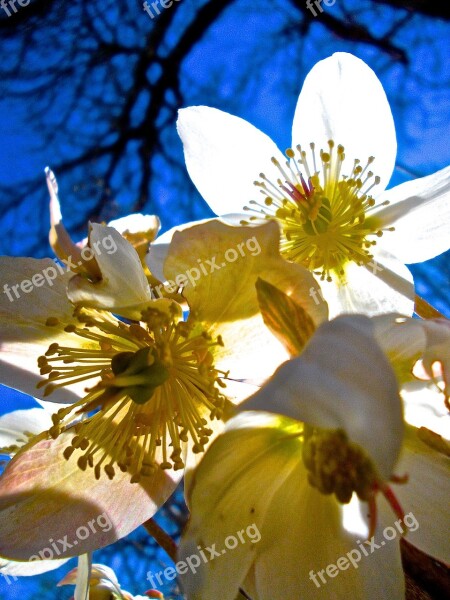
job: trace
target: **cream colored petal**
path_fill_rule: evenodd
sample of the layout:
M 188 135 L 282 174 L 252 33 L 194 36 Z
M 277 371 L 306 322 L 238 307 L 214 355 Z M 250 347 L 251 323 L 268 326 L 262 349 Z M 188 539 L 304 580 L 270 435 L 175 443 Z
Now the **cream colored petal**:
M 164 263 L 167 257 L 171 241 L 175 232 L 184 230 L 191 227 L 208 222 L 212 219 L 203 219 L 175 226 L 158 237 L 151 245 L 148 253 L 146 257 L 146 263 L 151 273 L 158 279 L 163 282 L 165 281 L 164 270 Z
M 156 234 L 159 230 L 161 225 L 158 217 L 154 215 L 144 215 L 140 213 L 134 213 L 123 217 L 113 220 L 108 223 L 108 226 L 114 228 L 122 234 L 127 233 L 132 233 L 130 234 L 153 232 Z
M 235 212 L 241 212 L 251 199 L 260 198 L 260 194 L 253 184 L 262 171 L 268 178 L 276 181 L 280 174 L 272 163 L 270 158 L 275 157 L 282 163 L 286 160 L 273 141 L 266 135 L 245 120 L 216 109 L 204 106 L 194 106 L 179 111 L 177 129 L 183 143 L 186 165 L 190 176 L 199 191 L 214 212 L 219 215 Z
M 396 540 L 387 541 L 381 546 L 383 525 L 379 522 L 374 538 L 380 547 L 371 553 L 368 545 L 364 544 L 364 536 L 347 532 L 343 525 L 343 507 L 336 502 L 333 496 L 324 496 L 309 485 L 303 465 L 299 463 L 273 497 L 261 531 L 261 542 L 258 546 L 255 564 L 256 597 L 260 600 L 280 600 L 299 598 L 307 600 L 316 600 L 324 598 L 362 600 L 402 600 L 404 596 L 404 583 L 399 548 L 399 533 Z M 368 556 L 364 555 L 359 544 L 366 550 Z
M 322 293 L 329 306 L 330 318 L 345 313 L 361 313 L 370 316 L 386 313 L 396 312 L 404 315 L 411 316 L 414 310 L 414 292 L 413 277 L 407 268 L 392 256 L 378 250 L 370 263 L 364 267 L 352 262 L 347 265 L 343 282 L 322 282 Z
M 226 425 L 225 422 L 235 415 L 235 405 L 239 404 L 258 390 L 258 387 L 251 383 L 226 379 L 222 382 L 227 386 L 221 391 L 225 394 L 228 401 L 227 407 L 224 409 L 223 420 L 209 420 L 208 427 L 213 432 L 210 436 L 208 442 L 204 445 L 205 452 L 200 453 L 195 453 L 189 450 L 186 454 L 185 461 L 184 479 L 185 489 L 190 489 L 193 477 L 195 477 L 196 469 L 205 455 L 207 449 L 220 434 L 222 434 Z M 189 441 L 187 446 L 193 446 Z
M 115 574 L 113 570 L 109 567 L 105 565 L 101 564 L 92 564 L 91 573 L 91 579 L 96 583 L 100 581 L 108 581 L 115 587 L 119 587 L 119 583 Z M 59 587 L 65 585 L 75 585 L 78 570 L 78 566 L 66 574 L 62 580 L 58 582 L 57 586 Z
M 72 435 L 66 432 L 56 440 L 44 440 L 12 459 L 0 479 L 0 526 L 2 533 L 0 540 L 0 555 L 13 560 L 28 560 L 33 556 L 48 558 L 51 550 L 54 558 L 62 558 L 88 552 L 108 545 L 125 536 L 154 515 L 175 489 L 182 475 L 182 471 L 165 471 L 158 469 L 152 477 L 144 478 L 140 484 L 131 484 L 129 474 L 118 471 L 112 482 L 103 472 L 100 479 L 96 481 L 92 468 L 82 472 L 77 465 L 76 457 L 66 461 L 62 454 L 65 448 L 70 445 Z M 56 550 L 49 543 L 49 538 L 68 541 L 70 546 L 56 543 Z M 44 555 L 38 554 L 46 548 Z
M 38 407 L 26 410 L 19 410 L 8 413 L 4 415 L 0 416 L 0 448 L 8 447 L 14 445 L 21 446 L 28 442 L 29 438 L 24 432 L 34 434 L 38 434 L 49 429 L 52 425 L 51 413 Z
M 38 357 L 44 354 L 51 343 L 55 342 L 76 347 L 81 345 L 80 339 L 63 331 L 64 325 L 74 322 L 72 305 L 67 298 L 66 288 L 67 280 L 73 275 L 62 270 L 50 259 L 39 260 L 27 258 L 0 257 L 0 287 L 4 293 L 0 295 L 0 381 L 8 386 L 34 396 L 42 398 L 43 389 L 37 390 L 36 385 L 42 378 L 39 373 L 37 362 Z M 73 402 L 78 397 L 73 393 L 83 389 L 84 385 L 62 390 L 48 398 L 61 403 Z M 49 316 L 59 320 L 59 325 L 52 327 L 45 326 Z
M 55 254 L 61 261 L 66 261 L 69 257 L 73 266 L 72 270 L 77 272 L 82 263 L 81 250 L 80 245 L 73 242 L 63 223 L 61 209 L 58 192 L 58 184 L 55 176 L 52 170 L 47 166 L 45 171 L 50 200 L 49 206 L 50 220 L 49 242 Z
M 339 52 L 317 63 L 306 77 L 296 108 L 292 131 L 293 145 L 301 144 L 307 151 L 311 142 L 316 143 L 316 151 L 322 148 L 328 151 L 327 141 L 331 139 L 344 146 L 346 158 L 342 170 L 342 175 L 351 175 L 354 159 L 360 159 L 363 166 L 369 157 L 374 156 L 375 160 L 370 169 L 381 178 L 381 184 L 375 188 L 377 194 L 386 188 L 394 168 L 397 148 L 394 122 L 386 95 L 380 82 L 370 67 L 361 60 L 351 54 Z
M 68 298 L 75 304 L 112 310 L 118 314 L 133 318 L 135 310 L 139 319 L 140 312 L 151 300 L 150 288 L 137 253 L 130 243 L 123 238 L 116 229 L 97 224 L 91 224 L 89 242 L 102 276 L 101 280 L 97 282 L 92 282 L 81 276 L 76 276 L 69 281 Z
M 224 343 L 223 348 L 218 347 L 214 350 L 216 365 L 225 371 L 230 370 L 230 377 L 237 379 L 266 379 L 288 355 L 281 343 L 271 334 L 264 324 L 260 312 L 255 285 L 258 278 L 265 280 L 289 295 L 308 312 L 315 322 L 319 323 L 328 317 L 326 303 L 316 303 L 311 293 L 311 288 L 318 295 L 317 286 L 311 274 L 301 266 L 283 260 L 279 254 L 279 229 L 274 221 L 257 227 L 232 227 L 215 220 L 174 234 L 168 257 L 165 263 L 165 276 L 174 282 L 180 277 L 185 279 L 184 294 L 190 306 L 190 320 L 200 322 L 213 336 L 222 335 Z
M 235 600 L 239 588 L 256 556 L 258 545 L 263 542 L 258 537 L 273 495 L 299 461 L 301 443 L 292 433 L 299 428 L 294 424 L 291 430 L 278 429 L 278 425 L 288 421 L 266 415 L 257 415 L 249 413 L 233 419 L 228 423 L 226 432 L 213 443 L 196 472 L 188 496 L 191 509 L 191 520 L 183 536 L 179 551 L 179 560 L 187 561 L 192 554 L 199 555 L 199 550 L 214 546 L 220 555 L 212 560 L 201 563 L 195 573 L 191 571 L 180 577 L 181 583 L 190 600 L 202 600 L 217 598 L 224 600 Z M 227 545 L 233 543 L 229 536 L 237 537 L 239 531 L 245 543 L 238 543 L 234 549 L 227 549 Z
M 396 472 L 400 474 L 406 474 L 410 477 L 406 484 L 395 486 L 395 493 L 406 515 L 407 534 L 406 539 L 424 552 L 446 563 L 450 563 L 450 548 L 448 542 L 448 500 L 450 493 L 450 459 L 437 452 L 422 442 L 417 436 L 415 428 L 408 426 L 403 451 Z M 380 504 L 381 514 L 387 514 L 389 510 L 384 501 Z
M 74 600 L 89 600 L 90 594 L 90 577 L 92 562 L 92 556 L 89 552 L 89 554 L 84 554 L 78 557 L 78 566 L 76 578 L 76 585 L 74 593 Z
M 300 357 L 291 360 L 280 367 L 268 383 L 252 397 L 239 406 L 238 410 L 259 410 L 282 414 L 294 419 L 319 427 L 334 429 L 340 428 L 347 432 L 350 440 L 358 444 L 367 451 L 377 466 L 382 478 L 389 479 L 400 450 L 403 432 L 402 406 L 394 373 L 384 354 L 375 341 L 370 320 L 366 317 L 353 315 L 340 317 L 324 324 L 318 329 Z
M 9 577 L 11 583 L 13 583 L 15 577 L 29 576 L 33 576 L 48 572 L 57 569 L 70 560 L 69 558 L 57 560 L 37 560 L 29 562 L 16 562 L 0 558 L 0 575 Z
M 380 242 L 380 246 L 403 262 L 408 263 L 422 262 L 432 258 L 444 252 L 449 248 L 450 232 L 450 165 L 432 175 L 404 183 L 383 193 L 383 200 L 388 200 L 391 205 L 376 213 L 384 225 L 393 225 L 396 230 L 390 234 L 384 236 Z
M 301 460 L 301 441 L 296 435 L 301 430 L 291 421 L 259 413 L 244 413 L 228 423 L 226 433 L 213 444 L 197 471 L 190 490 L 191 522 L 182 539 L 179 556 L 180 560 L 195 562 L 194 554 L 199 558 L 195 573 L 190 570 L 180 578 L 190 600 L 217 598 L 235 600 L 239 586 L 260 600 L 284 600 L 297 597 L 300 592 L 302 598 L 322 598 L 325 590 L 327 597 L 344 598 L 402 599 L 404 592 L 398 541 L 387 542 L 375 552 L 366 556 L 357 547 L 364 539 L 343 529 L 342 510 L 332 497 L 323 496 L 309 486 Z M 350 552 L 355 568 L 347 561 L 347 568 L 339 572 L 340 580 L 335 582 L 330 579 L 326 589 L 319 590 L 310 577 L 311 569 L 316 573 Z M 220 554 L 213 560 L 201 561 L 200 549 L 213 548 Z M 245 543 L 236 543 L 233 551 L 225 548 L 231 537 L 238 538 L 239 532 Z M 381 522 L 376 530 L 376 539 L 380 540 Z

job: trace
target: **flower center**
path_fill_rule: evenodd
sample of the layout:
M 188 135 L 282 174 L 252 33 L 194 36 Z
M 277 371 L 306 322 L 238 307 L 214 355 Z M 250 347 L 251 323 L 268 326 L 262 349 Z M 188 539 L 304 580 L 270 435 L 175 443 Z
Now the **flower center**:
M 369 539 L 373 536 L 375 531 L 377 516 L 375 497 L 378 491 L 381 491 L 397 516 L 403 521 L 404 513 L 395 496 L 389 486 L 381 480 L 372 461 L 367 453 L 358 445 L 351 442 L 343 430 L 325 430 L 305 425 L 302 458 L 308 473 L 308 480 L 311 485 L 325 495 L 334 494 L 339 502 L 344 504 L 349 503 L 355 491 L 359 499 L 369 503 L 369 514 L 370 518 Z M 405 483 L 408 478 L 393 476 L 392 481 L 399 483 Z
M 101 378 L 92 388 L 86 390 L 87 395 L 73 405 L 60 410 L 52 417 L 54 425 L 48 432 L 54 439 L 69 429 L 75 433 L 70 446 L 65 449 L 64 455 L 67 460 L 76 452 L 83 452 L 78 458 L 78 465 L 82 470 L 92 467 L 98 480 L 103 469 L 111 480 L 114 476 L 116 467 L 132 474 L 131 482 L 138 482 L 142 476 L 151 476 L 157 468 L 178 470 L 184 467 L 183 454 L 187 443 L 190 439 L 193 452 L 202 452 L 212 432 L 207 420 L 220 419 L 225 401 L 217 386 L 224 387 L 219 377 L 225 375 L 214 368 L 211 347 L 222 343 L 220 338 L 214 342 L 204 333 L 193 335 L 192 327 L 184 322 L 179 322 L 153 309 L 147 309 L 142 315 L 142 322 L 129 325 L 119 321 L 109 314 L 90 309 L 78 309 L 75 313 L 81 326 L 68 325 L 64 330 L 84 339 L 84 347 L 68 347 L 52 344 L 38 362 L 42 375 L 48 375 L 48 379 L 40 382 L 39 387 L 45 386 L 45 395 L 51 394 L 59 387 L 94 378 Z M 58 324 L 56 318 L 46 321 L 50 327 Z
M 358 446 L 349 442 L 345 433 L 341 430 L 327 431 L 305 427 L 305 440 L 303 448 L 303 460 L 308 472 L 308 480 L 310 484 L 324 494 L 335 494 L 340 503 L 349 503 L 354 491 L 363 502 L 369 500 L 373 492 L 374 484 L 379 480 L 369 456 Z
M 352 261 L 360 265 L 368 264 L 373 257 L 369 249 L 376 244 L 375 238 L 384 235 L 378 219 L 370 214 L 375 207 L 375 201 L 369 193 L 381 180 L 368 169 L 374 161 L 374 157 L 369 157 L 365 166 L 361 167 L 360 160 L 355 160 L 350 176 L 340 175 L 345 158 L 344 147 L 329 140 L 328 151 L 321 150 L 319 169 L 314 144 L 310 143 L 311 159 L 308 163 L 307 154 L 300 146 L 296 147 L 297 154 L 292 148 L 286 150 L 287 161 L 284 168 L 275 157 L 271 160 L 280 172 L 280 178 L 274 183 L 261 172 L 259 180 L 254 182 L 264 197 L 264 202 L 250 201 L 251 206 L 244 209 L 259 215 L 252 215 L 249 220 L 267 219 L 274 218 L 280 223 L 282 237 L 280 250 L 286 259 L 300 263 L 330 282 L 333 275 L 342 276 L 346 264 Z

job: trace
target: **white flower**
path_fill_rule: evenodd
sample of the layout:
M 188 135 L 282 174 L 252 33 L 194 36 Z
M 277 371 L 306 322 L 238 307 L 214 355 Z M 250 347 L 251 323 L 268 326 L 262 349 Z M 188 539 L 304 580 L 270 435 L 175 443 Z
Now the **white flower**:
M 292 134 L 292 147 L 283 155 L 270 138 L 242 119 L 209 107 L 191 107 L 180 111 L 178 130 L 184 145 L 186 164 L 191 178 L 212 209 L 219 215 L 240 212 L 247 206 L 247 222 L 264 218 L 276 218 L 282 230 L 281 250 L 285 258 L 301 263 L 324 279 L 323 293 L 329 304 L 331 316 L 344 312 L 361 312 L 375 314 L 397 311 L 403 314 L 412 314 L 414 294 L 412 276 L 404 264 L 425 261 L 445 251 L 450 237 L 450 203 L 448 197 L 450 186 L 450 166 L 427 177 L 408 182 L 386 191 L 394 166 L 397 146 L 393 118 L 384 90 L 372 70 L 362 61 L 348 53 L 338 53 L 318 63 L 307 76 L 295 110 Z
M 260 533 L 260 541 L 254 545 L 247 541 L 199 566 L 196 573 L 188 572 L 180 579 L 189 600 L 235 600 L 240 586 L 255 600 L 315 599 L 324 597 L 391 600 L 404 598 L 403 580 L 398 541 L 390 541 L 365 558 L 354 569 L 348 564 L 335 581 L 322 585 L 314 582 L 314 575 L 358 547 L 367 536 L 382 539 L 380 521 L 376 518 L 375 497 L 381 489 L 400 518 L 402 513 L 387 483 L 391 479 L 401 446 L 403 430 L 401 403 L 395 376 L 386 358 L 374 340 L 371 321 L 363 316 L 346 316 L 321 325 L 301 356 L 282 365 L 267 384 L 240 407 L 244 412 L 228 422 L 224 433 L 214 441 L 195 472 L 188 493 L 191 518 L 180 547 L 180 559 L 185 561 L 201 548 L 213 547 L 220 551 L 230 534 L 245 531 L 251 523 Z M 359 527 L 349 527 L 345 519 L 353 492 L 352 509 L 359 509 Z M 368 502 L 370 523 L 365 522 L 366 508 L 362 502 Z M 396 519 L 391 511 L 388 524 Z

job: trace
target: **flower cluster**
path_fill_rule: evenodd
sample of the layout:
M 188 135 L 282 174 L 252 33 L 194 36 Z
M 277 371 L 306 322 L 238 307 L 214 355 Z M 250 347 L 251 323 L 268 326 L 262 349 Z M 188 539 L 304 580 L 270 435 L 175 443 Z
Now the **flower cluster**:
M 108 567 L 91 564 L 90 553 L 121 538 L 152 518 L 185 475 L 190 519 L 178 549 L 180 583 L 189 600 L 209 600 L 318 598 L 322 590 L 311 584 L 310 574 L 348 554 L 364 539 L 373 540 L 394 517 L 405 534 L 405 511 L 413 511 L 420 526 L 409 538 L 422 551 L 440 560 L 446 547 L 442 483 L 449 465 L 448 418 L 450 387 L 450 325 L 446 318 L 412 319 L 412 312 L 426 316 L 405 263 L 423 261 L 448 249 L 450 168 L 386 191 L 396 156 L 395 128 L 387 99 L 375 74 L 361 60 L 342 52 L 318 63 L 307 77 L 296 108 L 291 145 L 283 155 L 268 137 L 241 119 L 205 106 L 181 110 L 178 125 L 190 177 L 220 218 L 182 225 L 158 237 L 159 218 L 137 214 L 108 224 L 89 223 L 87 240 L 73 243 L 63 224 L 56 178 L 47 170 L 51 214 L 50 241 L 57 257 L 76 265 L 50 283 L 13 302 L 0 298 L 1 382 L 34 396 L 41 407 L 0 416 L 0 443 L 8 461 L 0 478 L 0 572 L 26 576 L 52 569 L 76 555 L 80 565 L 60 583 L 76 585 L 76 597 L 131 599 Z M 355 569 L 346 568 L 333 589 L 333 598 L 404 598 L 400 543 L 386 544 Z M 67 539 L 67 533 L 102 513 L 109 517 L 110 529 L 68 545 L 56 561 L 25 561 L 51 539 Z M 195 569 L 184 569 L 198 548 L 215 548 L 233 532 L 241 532 L 251 521 L 262 535 L 259 545 L 241 543 L 216 560 L 201 560 Z M 48 259 L 1 257 L 0 286 L 13 274 L 23 280 L 55 263 Z M 242 248 L 250 237 L 260 250 L 193 278 L 179 277 L 201 264 L 212 264 L 230 248 Z M 105 237 L 114 242 L 115 253 L 99 252 Z M 146 597 L 164 597 L 156 590 L 148 590 Z

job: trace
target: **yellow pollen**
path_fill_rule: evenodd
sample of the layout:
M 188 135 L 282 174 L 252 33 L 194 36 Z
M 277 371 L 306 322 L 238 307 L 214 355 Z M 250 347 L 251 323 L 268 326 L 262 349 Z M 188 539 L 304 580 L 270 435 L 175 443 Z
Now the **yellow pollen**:
M 335 494 L 340 503 L 349 503 L 354 491 L 363 502 L 371 499 L 376 485 L 379 479 L 372 462 L 367 454 L 357 445 L 350 442 L 343 430 L 329 431 L 322 430 L 315 428 L 305 427 L 305 439 L 303 449 L 303 460 L 308 472 L 308 480 L 310 484 L 324 494 Z
M 310 144 L 310 160 L 302 146 L 286 149 L 287 161 L 282 165 L 273 157 L 272 161 L 281 175 L 276 181 L 270 181 L 263 172 L 255 183 L 264 197 L 263 202 L 251 201 L 245 210 L 253 214 L 243 224 L 261 219 L 274 219 L 278 221 L 282 230 L 281 251 L 287 260 L 300 263 L 330 282 L 333 274 L 339 278 L 345 273 L 344 268 L 347 263 L 354 262 L 359 265 L 368 264 L 372 259 L 371 248 L 383 233 L 378 219 L 370 214 L 376 206 L 370 192 L 381 181 L 369 168 L 375 157 L 369 157 L 364 168 L 357 159 L 346 175 L 341 174 L 345 157 L 344 147 L 329 139 L 327 151 L 321 150 L 317 157 L 315 144 Z
M 83 347 L 62 346 L 56 343 L 51 344 L 45 355 L 37 359 L 42 374 L 48 377 L 37 385 L 45 388 L 45 395 L 51 394 L 60 387 L 94 379 L 95 383 L 78 402 L 60 410 L 52 417 L 53 425 L 47 433 L 55 439 L 63 432 L 75 433 L 70 444 L 63 453 L 67 460 L 77 453 L 77 463 L 80 469 L 93 468 L 97 479 L 103 470 L 110 479 L 114 477 L 117 469 L 131 473 L 131 482 L 138 482 L 141 478 L 150 476 L 158 469 L 183 469 L 186 442 L 190 441 L 193 452 L 202 452 L 212 432 L 208 425 L 210 420 L 221 417 L 225 399 L 218 389 L 224 385 L 218 378 L 224 375 L 214 368 L 211 347 L 222 343 L 221 339 L 213 342 L 206 333 L 194 334 L 190 323 L 179 322 L 153 309 L 147 309 L 142 315 L 142 323 L 129 325 L 119 321 L 109 314 L 89 309 L 82 309 L 75 312 L 79 325 L 68 325 L 64 330 L 84 340 Z
M 357 444 L 350 442 L 344 430 L 324 430 L 305 425 L 302 456 L 304 464 L 307 470 L 309 484 L 325 495 L 334 494 L 340 503 L 349 503 L 354 492 L 360 500 L 368 503 L 369 515 L 369 526 L 368 539 L 375 535 L 377 516 L 376 495 L 380 491 L 402 523 L 404 519 L 404 512 L 395 495 L 388 484 L 382 480 L 368 454 Z M 409 477 L 392 475 L 390 480 L 395 483 L 406 483 Z M 403 533 L 408 530 L 404 526 Z

